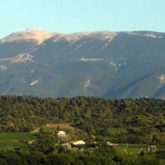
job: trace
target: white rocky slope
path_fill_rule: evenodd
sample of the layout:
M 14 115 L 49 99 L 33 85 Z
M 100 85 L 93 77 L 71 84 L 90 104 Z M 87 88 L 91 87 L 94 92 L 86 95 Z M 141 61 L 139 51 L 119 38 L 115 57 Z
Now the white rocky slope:
M 54 35 L 54 33 L 50 32 L 46 32 L 40 29 L 36 28 L 37 29 L 28 29 L 25 31 L 13 33 L 4 38 L 0 40 L 1 43 L 11 42 L 21 40 L 33 40 L 37 42 L 39 44 L 40 44 L 46 40 Z

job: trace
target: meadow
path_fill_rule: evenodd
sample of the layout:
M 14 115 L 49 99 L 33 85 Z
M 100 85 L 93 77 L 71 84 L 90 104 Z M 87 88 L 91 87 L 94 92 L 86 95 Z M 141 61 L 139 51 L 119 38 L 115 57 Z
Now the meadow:
M 21 147 L 25 145 L 21 142 L 26 141 L 28 141 L 34 139 L 35 139 L 35 135 L 29 132 L 4 132 L 0 133 L 0 150 L 12 150 L 16 148 L 20 148 Z

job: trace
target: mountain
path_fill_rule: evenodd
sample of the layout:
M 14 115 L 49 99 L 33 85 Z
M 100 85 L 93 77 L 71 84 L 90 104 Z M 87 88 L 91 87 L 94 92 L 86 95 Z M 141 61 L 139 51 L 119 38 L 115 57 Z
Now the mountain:
M 68 34 L 46 32 L 39 29 L 33 29 L 20 32 L 14 33 L 0 40 L 0 94 L 5 95 L 13 94 L 22 95 L 30 95 L 47 97 L 76 96 L 80 95 L 89 96 L 109 97 L 113 98 L 138 97 L 146 97 L 165 98 L 165 33 L 146 31 L 120 32 L 87 32 Z

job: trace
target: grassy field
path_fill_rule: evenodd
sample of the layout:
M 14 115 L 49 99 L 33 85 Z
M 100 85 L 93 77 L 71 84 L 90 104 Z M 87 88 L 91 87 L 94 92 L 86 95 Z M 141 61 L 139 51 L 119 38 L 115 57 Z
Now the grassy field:
M 135 130 L 140 130 L 141 127 L 111 127 L 113 128 L 108 128 L 108 130 L 109 134 L 114 135 L 118 135 L 122 133 L 126 133 L 127 132 L 127 128 L 128 130 L 129 128 Z
M 33 131 L 28 133 L 29 132 L 4 132 L 0 133 L 0 150 L 13 150 L 15 148 L 20 147 L 24 145 L 21 141 L 26 141 L 31 140 L 36 138 L 35 133 L 38 133 L 40 129 L 41 128 L 37 128 L 37 129 Z M 60 130 L 64 131 L 71 136 L 74 136 L 75 132 L 75 129 L 68 123 L 64 123 L 66 124 L 48 124 L 42 127 L 44 131 L 49 132 Z
M 21 147 L 23 144 L 22 145 L 21 140 L 30 140 L 35 139 L 35 135 L 31 134 L 33 133 L 17 132 L 19 133 L 15 132 L 11 132 L 7 133 L 6 132 L 4 133 L 0 133 L 0 150 L 11 150 L 17 147 Z
M 138 155 L 142 150 L 146 150 L 148 146 L 144 144 L 119 144 L 118 146 L 114 146 L 114 148 L 115 148 L 117 153 L 120 155 L 128 154 L 133 155 Z

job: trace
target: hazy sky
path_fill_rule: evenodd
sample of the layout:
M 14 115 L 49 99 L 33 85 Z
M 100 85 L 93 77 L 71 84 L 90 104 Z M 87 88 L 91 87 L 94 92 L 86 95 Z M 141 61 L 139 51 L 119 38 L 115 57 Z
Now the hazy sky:
M 143 30 L 147 30 L 160 31 L 165 32 L 165 0 L 0 0 L 0 38 L 12 32 L 23 30 L 28 28 L 39 27 L 47 31 L 62 32 L 92 31 L 101 31 L 105 30 L 112 31 L 120 31 Z

